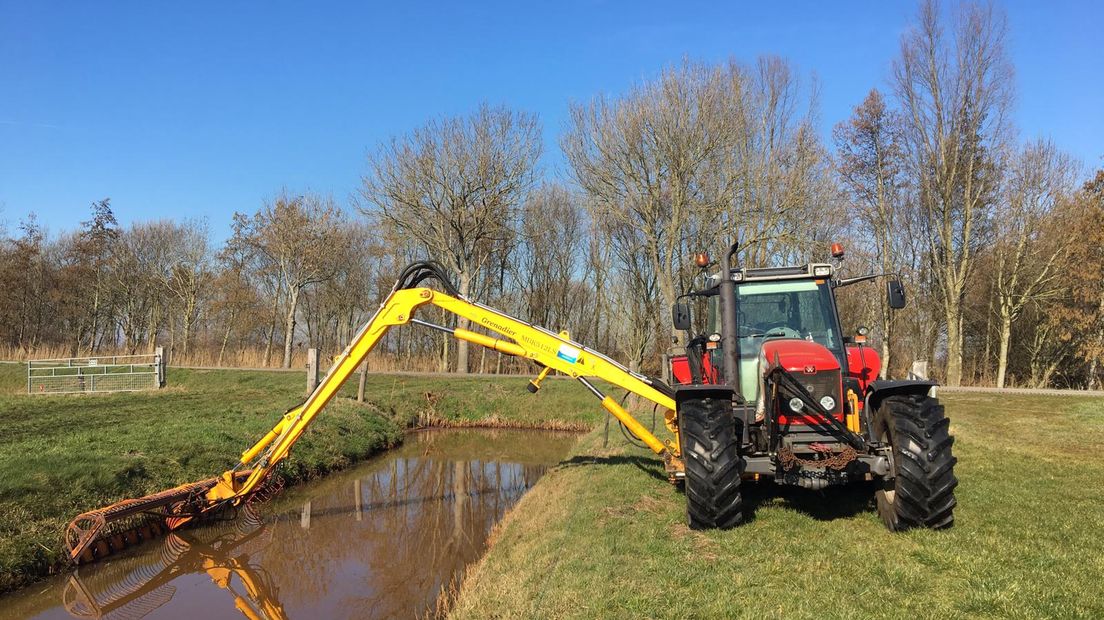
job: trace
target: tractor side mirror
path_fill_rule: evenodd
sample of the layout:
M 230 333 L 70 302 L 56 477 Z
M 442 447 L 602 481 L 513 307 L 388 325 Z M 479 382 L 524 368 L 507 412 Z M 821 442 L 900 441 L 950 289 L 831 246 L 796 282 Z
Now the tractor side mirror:
M 689 305 L 685 303 L 675 303 L 672 308 L 672 319 L 674 328 L 683 331 L 691 330 L 691 318 Z
M 900 309 L 906 307 L 906 295 L 905 290 L 900 280 L 894 279 L 887 280 L 887 304 L 892 309 Z

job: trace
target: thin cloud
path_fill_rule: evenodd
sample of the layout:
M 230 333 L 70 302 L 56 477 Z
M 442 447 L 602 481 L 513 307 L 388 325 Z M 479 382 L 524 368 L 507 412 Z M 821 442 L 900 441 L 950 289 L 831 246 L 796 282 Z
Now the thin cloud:
M 62 129 L 63 127 L 59 125 L 47 123 L 39 123 L 35 122 L 27 123 L 11 120 L 0 120 L 0 125 L 19 126 L 24 126 L 37 128 L 58 129 Z

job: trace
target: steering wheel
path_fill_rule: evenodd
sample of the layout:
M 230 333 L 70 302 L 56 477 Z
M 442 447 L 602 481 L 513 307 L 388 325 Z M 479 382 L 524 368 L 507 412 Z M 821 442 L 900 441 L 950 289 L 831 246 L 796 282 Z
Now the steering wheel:
M 785 325 L 779 325 L 767 329 L 764 335 L 764 338 L 789 338 L 800 339 L 801 335 L 799 331 Z

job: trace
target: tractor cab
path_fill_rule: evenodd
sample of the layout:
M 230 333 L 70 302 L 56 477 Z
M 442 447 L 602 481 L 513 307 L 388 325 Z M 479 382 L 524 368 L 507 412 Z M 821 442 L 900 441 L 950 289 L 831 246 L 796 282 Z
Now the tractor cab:
M 757 372 L 764 345 L 770 345 L 772 341 L 794 340 L 821 345 L 817 347 L 800 346 L 805 350 L 818 351 L 822 369 L 839 371 L 845 364 L 842 334 L 829 278 L 814 276 L 818 272 L 830 275 L 831 265 L 807 265 L 799 268 L 734 270 L 733 277 L 736 281 L 737 338 L 741 382 L 738 390 L 746 401 L 755 401 L 758 397 Z M 708 297 L 707 332 L 711 334 L 720 332 L 718 295 Z M 780 352 L 794 347 L 781 347 L 780 341 L 767 349 Z M 827 358 L 819 348 L 825 349 L 832 359 Z M 724 364 L 717 354 L 717 365 Z
M 835 278 L 839 266 L 828 263 L 811 263 L 799 266 L 756 268 L 732 268 L 730 272 L 735 291 L 735 338 L 739 380 L 735 391 L 744 400 L 752 403 L 759 399 L 763 365 L 782 364 L 790 371 L 808 375 L 842 370 L 843 381 L 861 395 L 877 376 L 881 359 L 874 349 L 865 346 L 866 328 L 860 328 L 858 334 L 849 337 L 844 335 L 836 305 L 835 288 L 881 276 L 872 275 L 843 279 Z M 718 272 L 708 277 L 705 288 L 685 296 L 705 298 L 705 321 L 699 328 L 704 331 L 691 337 L 684 353 L 670 356 L 670 375 L 675 385 L 722 383 L 724 363 L 722 307 L 720 300 L 720 276 Z M 899 281 L 893 279 L 886 284 L 890 308 L 904 306 L 904 294 Z M 675 304 L 676 324 L 681 313 L 683 321 L 677 328 L 691 330 L 688 304 Z M 839 402 L 842 391 L 835 391 L 834 402 Z

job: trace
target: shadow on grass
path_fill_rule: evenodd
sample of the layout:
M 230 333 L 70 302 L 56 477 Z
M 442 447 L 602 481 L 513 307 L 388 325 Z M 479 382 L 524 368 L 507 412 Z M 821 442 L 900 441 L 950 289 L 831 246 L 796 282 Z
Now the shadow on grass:
M 833 486 L 820 490 L 811 490 L 792 486 L 776 484 L 769 481 L 753 482 L 744 481 L 742 491 L 745 510 L 745 523 L 752 521 L 758 508 L 780 501 L 784 506 L 820 521 L 830 521 L 876 511 L 873 485 L 868 482 L 859 482 L 838 486 Z
M 631 465 L 650 476 L 666 483 L 668 479 L 661 462 L 654 458 L 643 456 L 633 456 L 619 455 L 607 456 L 577 455 L 560 463 L 555 467 L 560 468 L 579 466 L 600 465 Z
M 811 490 L 793 486 L 776 484 L 768 480 L 757 482 L 746 480 L 741 484 L 745 514 L 744 522 L 748 523 L 754 520 L 758 509 L 776 502 L 819 521 L 828 521 L 876 512 L 873 484 L 868 482 L 859 482 L 817 490 Z M 660 460 L 646 456 L 632 455 L 595 456 L 591 455 L 578 455 L 560 463 L 557 467 L 631 465 L 655 479 L 667 483 L 668 479 Z

